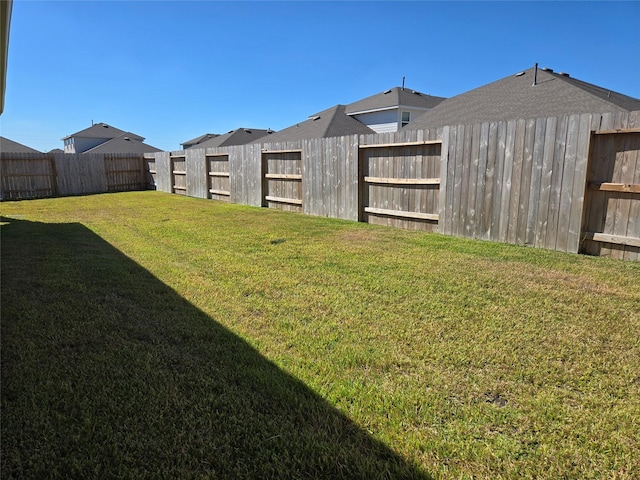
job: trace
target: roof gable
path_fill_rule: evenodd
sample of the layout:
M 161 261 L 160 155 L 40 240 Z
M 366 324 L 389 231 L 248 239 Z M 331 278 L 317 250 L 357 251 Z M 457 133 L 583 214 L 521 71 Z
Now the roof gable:
M 71 138 L 95 138 L 110 139 L 118 137 L 121 135 L 126 134 L 130 137 L 142 142 L 145 138 L 138 135 L 115 128 L 105 123 L 96 123 L 90 127 L 65 137 L 61 140 L 65 140 Z
M 445 98 L 428 95 L 417 91 L 399 87 L 396 87 L 360 100 L 347 105 L 345 111 L 349 115 L 393 108 L 401 106 L 426 109 L 432 108 L 442 102 Z
M 532 68 L 448 99 L 423 114 L 404 128 L 409 130 L 492 121 L 501 121 L 522 118 L 535 118 L 587 113 L 599 113 L 640 110 L 640 100 L 601 88 L 548 69 L 539 69 Z
M 271 130 L 257 129 L 239 128 L 224 134 L 215 136 L 207 140 L 192 146 L 191 148 L 204 148 L 219 147 L 237 145 L 242 145 L 250 143 L 267 135 L 272 132 Z
M 17 153 L 43 153 L 39 151 L 32 148 L 9 139 L 5 137 L 0 136 L 0 152 Z
M 271 135 L 266 139 L 258 140 L 259 143 L 264 141 L 275 142 L 294 141 L 311 138 L 319 138 L 359 134 L 365 134 L 376 133 L 374 131 L 362 123 L 345 114 L 345 105 L 337 105 L 311 116 L 306 120 L 302 122 L 291 126 Z
M 147 153 L 160 152 L 162 150 L 144 143 L 128 132 L 125 132 L 124 134 L 109 140 L 95 147 L 83 152 L 83 154 L 96 153 Z
M 218 134 L 210 133 L 206 133 L 190 140 L 181 143 L 181 145 L 187 147 L 187 148 L 198 144 L 209 139 L 213 138 L 218 136 Z

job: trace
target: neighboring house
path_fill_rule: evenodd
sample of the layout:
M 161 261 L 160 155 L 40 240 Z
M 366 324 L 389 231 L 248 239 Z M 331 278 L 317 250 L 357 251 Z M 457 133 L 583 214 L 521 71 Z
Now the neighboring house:
M 136 153 L 157 152 L 162 150 L 143 143 L 144 137 L 113 127 L 105 123 L 97 123 L 88 128 L 63 138 L 65 153 Z M 128 148 L 128 150 L 121 150 L 124 148 Z M 104 148 L 97 148 L 100 146 Z
M 345 113 L 346 105 L 337 105 L 311 116 L 306 120 L 272 134 L 267 138 L 260 139 L 252 143 L 298 141 L 303 139 L 332 137 L 359 134 L 370 134 L 375 133 L 375 131 Z
M 395 132 L 419 116 L 443 102 L 445 98 L 432 96 L 402 87 L 395 87 L 380 93 L 360 100 L 347 105 L 345 110 L 346 114 L 371 128 L 378 133 Z
M 0 136 L 0 152 L 15 153 L 42 153 L 42 152 L 9 139 L 4 137 Z
M 560 116 L 570 114 L 619 112 L 640 110 L 640 100 L 578 80 L 565 73 L 556 73 L 551 69 L 533 67 L 529 69 L 448 99 L 425 113 L 404 128 L 408 130 L 414 130 L 446 126 L 487 122 Z
M 181 144 L 184 149 L 195 148 L 202 148 L 221 147 L 235 145 L 244 145 L 255 141 L 273 133 L 269 128 L 268 130 L 258 129 L 239 128 L 220 135 L 216 134 L 206 134 Z

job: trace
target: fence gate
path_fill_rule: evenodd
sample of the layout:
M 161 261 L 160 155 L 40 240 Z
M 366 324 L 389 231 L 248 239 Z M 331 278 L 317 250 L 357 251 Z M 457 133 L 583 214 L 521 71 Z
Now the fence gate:
M 210 199 L 219 200 L 229 202 L 230 200 L 230 185 L 229 154 L 206 154 L 206 162 L 208 174 L 208 190 Z
M 360 145 L 360 220 L 366 222 L 409 229 L 436 231 L 438 222 L 441 140 L 392 144 Z
M 596 132 L 592 134 L 583 225 L 581 252 L 591 254 L 623 259 L 640 260 L 640 129 L 627 129 L 623 130 Z
M 302 213 L 303 209 L 302 192 L 302 169 L 301 150 L 281 150 L 277 151 L 262 151 L 263 191 L 262 207 L 274 208 Z
M 186 170 L 186 154 L 183 152 L 178 154 L 170 156 L 171 176 L 171 185 L 172 193 L 186 195 L 187 193 Z

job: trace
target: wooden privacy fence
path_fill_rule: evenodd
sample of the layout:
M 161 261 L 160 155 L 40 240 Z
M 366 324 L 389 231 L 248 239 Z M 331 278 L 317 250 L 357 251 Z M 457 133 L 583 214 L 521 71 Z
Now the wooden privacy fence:
M 9 200 L 74 195 L 146 189 L 153 179 L 149 177 L 147 161 L 141 154 L 65 154 L 61 153 L 49 154 L 15 153 L 1 152 L 0 157 L 0 199 Z
M 612 114 L 589 114 L 452 126 L 436 129 L 258 144 L 136 155 L 2 155 L 2 198 L 9 199 L 153 188 L 166 192 L 329 217 L 438 232 L 449 235 L 517 244 L 576 253 L 581 252 L 640 261 L 640 112 Z
M 461 125 L 428 130 L 341 137 L 151 154 L 146 157 L 156 166 L 156 187 L 160 190 L 204 198 L 214 198 L 242 204 L 275 208 L 323 216 L 438 232 L 459 237 L 475 238 L 577 253 L 583 252 L 636 260 L 640 258 L 639 204 L 640 166 L 638 143 L 640 112 L 612 114 L 590 114 Z M 184 170 L 174 168 L 178 158 L 184 158 Z
M 637 193 L 640 188 L 640 166 L 638 140 L 640 112 L 622 113 L 616 114 L 590 114 L 446 127 L 443 132 L 443 167 L 441 178 L 441 213 L 438 230 L 445 234 L 525 245 L 570 252 L 583 252 L 636 260 L 640 260 L 640 199 Z

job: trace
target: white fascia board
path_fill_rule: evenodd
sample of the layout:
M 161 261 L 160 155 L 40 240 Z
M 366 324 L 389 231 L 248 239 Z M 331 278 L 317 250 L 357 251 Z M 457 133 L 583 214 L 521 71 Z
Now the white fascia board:
M 414 110 L 427 111 L 431 108 L 413 106 L 403 105 L 393 105 L 395 106 L 382 107 L 374 109 L 363 110 L 359 111 L 351 112 L 347 113 L 348 116 L 357 115 L 376 112 L 392 110 L 401 110 L 399 109 L 409 110 L 407 109 Z
M 371 113 L 390 110 L 398 109 L 399 107 L 394 105 L 394 106 L 383 107 L 374 109 L 371 109 L 358 111 L 347 113 L 347 115 L 358 115 L 367 113 Z

